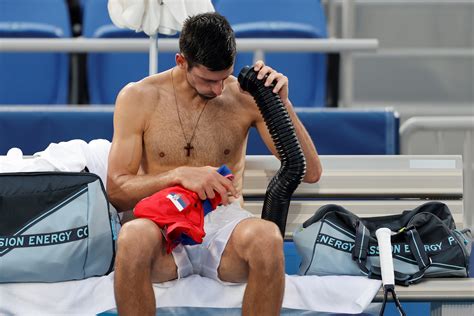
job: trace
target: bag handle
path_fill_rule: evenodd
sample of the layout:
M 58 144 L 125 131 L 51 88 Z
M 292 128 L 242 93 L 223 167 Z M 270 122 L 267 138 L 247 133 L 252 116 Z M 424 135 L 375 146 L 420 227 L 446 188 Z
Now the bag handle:
M 424 276 L 425 272 L 431 265 L 431 260 L 426 253 L 424 249 L 424 245 L 415 226 L 411 226 L 399 231 L 399 233 L 403 233 L 409 245 L 411 253 L 415 257 L 419 270 L 412 274 L 406 274 L 395 271 L 396 284 L 408 286 L 409 285 L 416 282 Z M 370 232 L 361 221 L 356 221 L 356 228 L 355 245 L 352 252 L 352 258 L 358 265 L 361 272 L 362 273 L 370 278 L 381 278 L 381 270 L 377 267 L 373 267 L 369 270 L 367 267 L 367 259 L 370 235 Z
M 417 230 L 414 225 L 407 228 L 405 235 L 409 244 L 412 255 L 414 256 L 417 262 L 418 266 L 420 270 L 417 272 L 411 275 L 410 279 L 406 281 L 408 285 L 417 281 L 424 276 L 425 271 L 430 267 L 432 263 L 431 258 L 427 254 L 423 243 Z
M 366 265 L 369 243 L 370 232 L 359 219 L 356 223 L 356 229 L 355 244 L 352 253 L 352 258 L 358 265 L 361 272 L 369 277 L 370 272 Z

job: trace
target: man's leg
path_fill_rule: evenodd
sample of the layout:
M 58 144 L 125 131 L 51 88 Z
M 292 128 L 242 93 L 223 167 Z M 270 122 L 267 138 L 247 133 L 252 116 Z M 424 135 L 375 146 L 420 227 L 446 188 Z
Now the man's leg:
M 283 239 L 278 228 L 274 223 L 259 219 L 254 218 L 244 220 L 236 226 L 230 238 L 224 251 L 218 271 L 220 280 L 231 282 L 248 282 L 244 295 L 242 310 L 242 315 L 280 315 L 281 306 L 283 299 L 285 278 L 284 271 Z
M 164 243 L 164 239 L 157 225 L 151 221 L 146 219 L 137 219 L 128 222 L 121 228 L 117 243 L 117 251 L 115 263 L 115 277 L 114 282 L 115 298 L 119 315 L 156 315 L 156 303 L 152 286 L 152 282 L 162 282 L 171 280 L 177 278 L 177 269 L 173 258 L 171 254 L 166 254 Z

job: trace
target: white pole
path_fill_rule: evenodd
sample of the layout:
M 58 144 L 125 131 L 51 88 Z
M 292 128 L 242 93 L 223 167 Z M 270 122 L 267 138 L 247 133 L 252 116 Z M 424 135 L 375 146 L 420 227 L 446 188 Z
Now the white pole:
M 341 71 L 340 75 L 342 88 L 342 106 L 347 107 L 351 106 L 353 101 L 353 82 L 354 78 L 353 61 L 353 56 L 350 52 L 346 52 L 341 55 Z M 344 0 L 342 3 L 342 38 L 347 39 L 353 38 L 354 32 L 354 15 L 354 0 Z
M 149 58 L 149 75 L 152 75 L 157 73 L 158 67 L 158 36 L 159 35 L 155 34 L 151 36 L 150 37 Z
M 474 148 L 473 143 L 473 130 L 468 130 L 465 134 L 463 153 L 464 173 L 463 177 L 464 181 L 464 217 L 463 221 L 466 228 L 474 229 L 474 199 L 472 195 L 474 191 L 474 166 L 474 159 L 473 152 Z
M 336 1 L 330 1 L 327 1 L 328 9 L 328 18 L 329 22 L 328 26 L 329 36 L 331 38 L 336 38 L 337 36 L 336 28 L 337 10 Z

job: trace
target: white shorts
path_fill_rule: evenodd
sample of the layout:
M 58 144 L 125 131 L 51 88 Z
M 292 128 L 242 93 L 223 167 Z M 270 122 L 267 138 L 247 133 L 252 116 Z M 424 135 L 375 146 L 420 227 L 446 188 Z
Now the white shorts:
M 239 201 L 236 201 L 226 206 L 220 206 L 215 210 L 207 214 L 204 219 L 204 229 L 206 233 L 202 244 L 190 245 L 183 245 L 179 244 L 172 252 L 178 271 L 178 279 L 183 278 L 192 274 L 198 274 L 202 276 L 211 278 L 221 283 L 230 284 L 222 281 L 218 277 L 218 269 L 222 255 L 232 232 L 238 223 L 245 219 L 254 216 L 251 213 L 241 208 Z

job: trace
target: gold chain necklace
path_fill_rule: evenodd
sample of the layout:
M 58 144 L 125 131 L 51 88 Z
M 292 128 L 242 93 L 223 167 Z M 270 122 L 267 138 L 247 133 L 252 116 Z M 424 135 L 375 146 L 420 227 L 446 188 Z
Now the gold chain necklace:
M 187 152 L 186 156 L 190 157 L 191 153 L 191 150 L 195 148 L 192 146 L 192 142 L 194 138 L 197 128 L 199 122 L 204 111 L 205 110 L 209 100 L 206 100 L 206 101 L 199 115 L 196 123 L 193 129 L 193 131 L 190 139 L 188 140 L 185 133 L 180 115 L 177 99 L 176 91 L 174 83 L 173 73 L 175 68 L 174 67 L 171 71 L 171 76 L 174 95 L 176 108 L 177 113 L 182 133 L 186 143 L 186 145 L 184 148 Z

